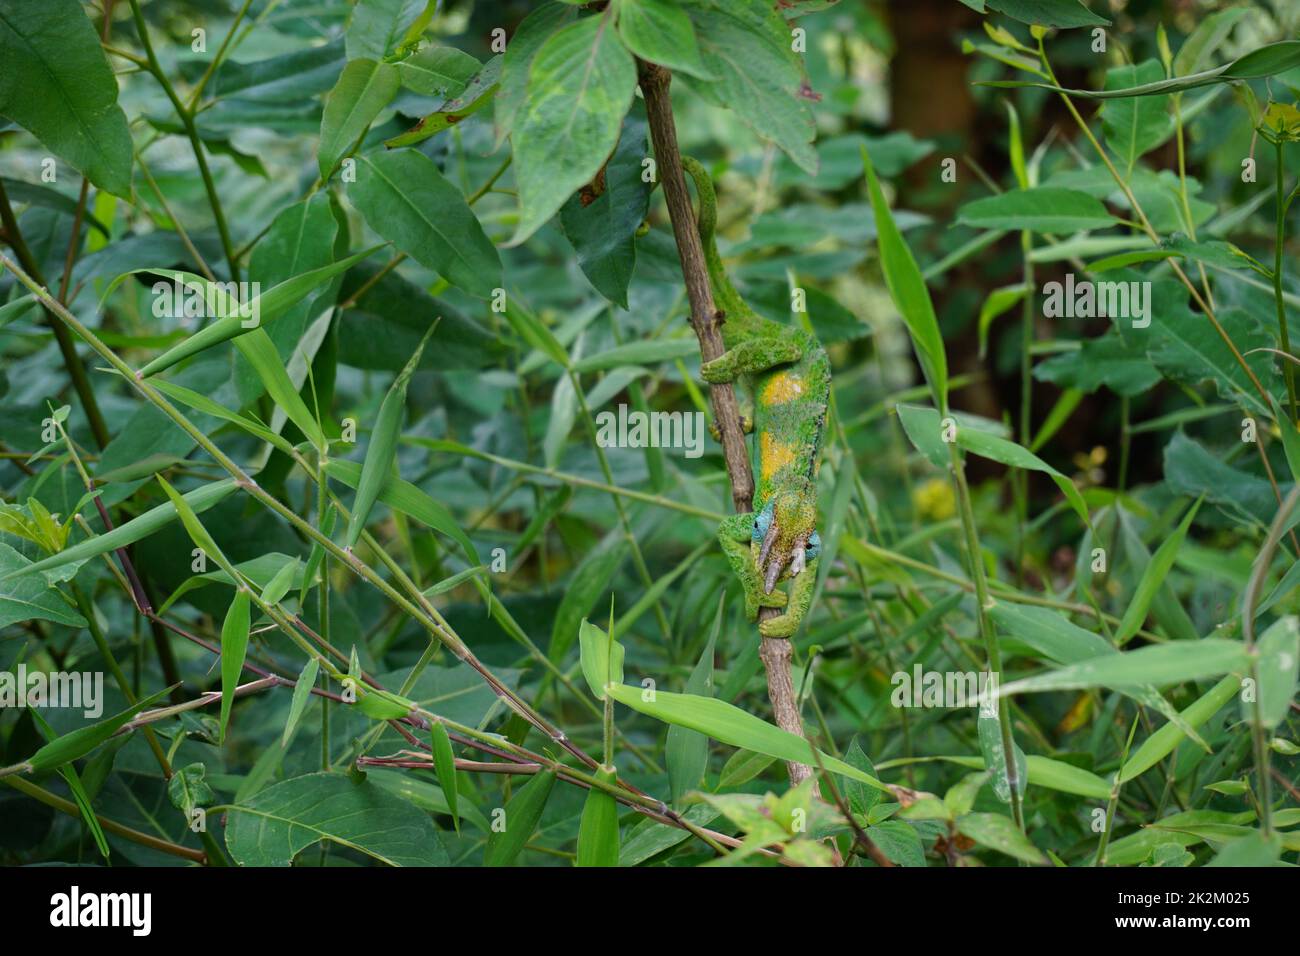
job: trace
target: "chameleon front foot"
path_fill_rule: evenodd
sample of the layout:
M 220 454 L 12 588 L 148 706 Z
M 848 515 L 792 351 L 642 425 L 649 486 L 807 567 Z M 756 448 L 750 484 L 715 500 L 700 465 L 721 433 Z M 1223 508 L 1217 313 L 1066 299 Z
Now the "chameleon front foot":
M 741 430 L 743 434 L 751 434 L 754 429 L 753 419 L 749 416 L 741 415 L 740 420 Z M 711 421 L 708 426 L 710 434 L 715 441 L 721 442 L 721 432 L 715 420 Z
M 751 590 L 747 587 L 745 597 L 747 618 L 751 621 L 757 620 L 759 608 L 763 607 L 778 608 L 784 608 L 789 600 L 783 591 L 775 589 L 769 593 L 763 593 L 761 583 L 755 578 L 756 587 Z

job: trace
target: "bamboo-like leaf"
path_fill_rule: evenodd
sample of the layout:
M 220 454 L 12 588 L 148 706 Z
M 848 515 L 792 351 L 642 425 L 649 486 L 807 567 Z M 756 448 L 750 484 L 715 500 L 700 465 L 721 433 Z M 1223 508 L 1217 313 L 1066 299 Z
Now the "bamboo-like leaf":
M 234 339 L 235 346 L 249 363 L 275 403 L 302 432 L 317 449 L 325 449 L 327 442 L 315 417 L 307 407 L 293 383 L 281 359 L 274 343 L 263 329 L 255 329 Z
M 1265 728 L 1277 727 L 1285 718 L 1296 695 L 1297 681 L 1300 676 L 1300 620 L 1294 614 L 1277 619 L 1260 637 L 1256 645 L 1258 685 L 1256 689 L 1258 714 L 1254 705 L 1242 701 L 1243 717 L 1251 723 L 1259 722 Z
M 45 744 L 27 761 L 19 766 L 29 772 L 41 772 L 62 766 L 87 754 L 105 741 L 136 716 L 171 693 L 176 684 L 137 701 L 126 709 L 106 719 L 63 735 Z
M 123 548 L 156 532 L 177 517 L 176 505 L 168 501 L 118 526 L 111 531 L 80 542 L 45 559 L 22 567 L 4 576 L 0 581 L 26 574 L 51 570 L 73 562 L 82 561 Z M 238 487 L 233 479 L 225 479 L 201 487 L 182 496 L 192 511 L 197 514 L 210 508 L 231 494 Z
M 806 740 L 771 724 L 722 700 L 656 690 L 651 692 L 623 684 L 615 684 L 606 688 L 607 693 L 620 703 L 660 720 L 692 729 L 725 743 L 793 762 L 815 765 L 820 762 L 827 770 L 883 790 L 886 786 L 875 778 L 837 758 L 821 752 L 816 753 Z
M 506 866 L 512 864 L 536 829 L 556 779 L 556 773 L 551 770 L 543 770 L 534 775 L 527 783 L 517 790 L 504 809 L 504 830 L 489 833 L 484 853 L 484 865 L 489 867 Z
M 1180 641 L 1151 645 L 1121 654 L 1096 657 L 1046 673 L 1008 683 L 999 688 L 1000 696 L 1031 692 L 1095 687 L 1132 688 L 1147 684 L 1159 686 L 1214 677 L 1233 671 L 1244 671 L 1249 663 L 1249 656 L 1241 642 L 1217 638 L 1207 638 L 1196 642 Z
M 665 757 L 669 773 L 671 794 L 674 803 L 678 803 L 687 792 L 699 786 L 708 764 L 708 739 L 704 734 L 673 724 L 668 730 L 665 749 Z M 712 627 L 704 648 L 686 684 L 686 693 L 702 697 L 713 697 L 713 669 L 716 641 L 721 631 L 723 615 L 723 603 L 720 598 Z
M 609 684 L 622 684 L 623 676 L 624 647 L 599 627 L 590 623 L 584 618 L 579 628 L 580 660 L 583 673 L 594 696 L 603 701 Z
M 352 511 L 351 523 L 347 535 L 347 546 L 350 550 L 358 541 L 383 486 L 388 483 L 396 457 L 397 443 L 404 417 L 407 388 L 411 377 L 418 365 L 425 345 L 439 323 L 435 320 L 425 334 L 416 350 L 391 385 L 381 405 L 371 436 L 362 468 Z
M 1169 723 L 1155 731 L 1129 756 L 1117 778 L 1120 783 L 1127 782 L 1149 769 L 1166 756 L 1184 739 L 1184 735 L 1177 725 Z M 1241 689 L 1241 679 L 1233 673 L 1221 679 L 1217 684 L 1196 701 L 1181 711 L 1182 721 L 1193 727 L 1198 727 L 1210 718 Z
M 240 587 L 236 591 L 223 623 L 221 635 L 221 659 L 222 693 L 219 722 L 219 740 L 224 743 L 230 715 L 234 700 L 234 692 L 239 683 L 247 650 L 250 625 L 250 597 L 246 588 Z
M 881 265 L 892 299 L 902 315 L 911 336 L 914 348 L 929 385 L 934 403 L 940 409 L 947 409 L 948 379 L 946 356 L 931 298 L 920 269 L 897 224 L 885 199 L 866 148 L 862 147 L 861 152 L 876 224 Z
M 416 486 L 391 474 L 380 490 L 378 499 L 389 506 L 458 542 L 472 561 L 478 563 L 478 556 L 473 544 L 448 510 Z M 350 461 L 332 460 L 325 465 L 327 474 L 354 489 L 360 485 L 362 466 Z
M 431 728 L 431 748 L 437 779 L 446 800 L 455 829 L 459 833 L 458 793 L 459 789 L 454 756 L 450 739 L 445 726 L 439 721 L 433 721 Z
M 1175 532 L 1163 541 L 1144 570 L 1135 592 L 1115 633 L 1115 644 L 1123 645 L 1136 634 L 1146 617 L 1149 609 L 1174 562 L 1192 521 L 1201 505 L 1199 499 L 1189 510 Z
M 577 846 L 576 865 L 580 867 L 612 867 L 618 865 L 620 844 L 618 822 L 618 803 L 612 794 L 594 786 L 589 789 L 581 816 Z M 596 772 L 599 778 L 611 784 L 616 780 L 616 774 L 612 768 L 602 768 Z
M 315 683 L 319 669 L 319 660 L 313 656 L 308 661 L 299 676 L 295 685 L 290 708 L 281 740 L 282 749 L 287 749 L 290 741 L 311 696 L 311 691 Z

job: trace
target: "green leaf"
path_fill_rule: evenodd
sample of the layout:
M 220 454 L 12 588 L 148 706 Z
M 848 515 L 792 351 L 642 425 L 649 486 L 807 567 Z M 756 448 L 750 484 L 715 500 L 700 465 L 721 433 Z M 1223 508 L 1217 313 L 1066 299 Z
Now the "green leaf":
M 857 816 L 864 817 L 876 806 L 881 798 L 881 793 L 878 789 L 866 786 L 855 780 L 848 780 L 845 785 L 845 796 L 851 812 Z M 870 759 L 862 749 L 855 735 L 845 753 L 845 761 L 870 776 L 876 776 L 876 771 Z
M 616 146 L 623 118 L 630 106 L 637 81 L 635 62 L 616 34 L 609 13 L 582 19 L 558 31 L 541 45 L 529 73 L 526 104 L 512 137 L 516 179 L 520 200 L 520 219 L 509 245 L 519 245 L 546 223 L 578 188 L 594 178 Z
M 1003 13 L 1023 23 L 1048 27 L 1067 28 L 1101 25 L 1108 25 L 1110 21 L 1093 13 L 1077 0 L 985 0 L 988 9 Z
M 956 823 L 957 830 L 979 844 L 1030 864 L 1044 864 L 1048 862 L 1045 856 L 1016 826 L 1010 818 L 990 813 L 970 813 L 959 818 Z
M 81 561 L 125 547 L 148 536 L 165 526 L 178 516 L 175 506 L 170 500 L 118 526 L 112 531 L 85 540 L 45 559 L 8 572 L 0 577 L 0 582 L 22 575 L 50 570 L 72 562 Z M 182 497 L 195 514 L 201 513 L 221 501 L 238 488 L 233 478 L 206 484 Z
M 895 222 L 893 215 L 885 199 L 867 151 L 863 147 L 862 154 L 877 231 L 881 265 L 891 297 L 907 325 L 917 357 L 925 374 L 935 405 L 941 409 L 947 409 L 948 389 L 946 355 L 932 301 L 919 267 Z
M 573 363 L 573 370 L 582 373 L 607 370 L 630 365 L 653 365 L 679 358 L 685 358 L 698 353 L 698 342 L 691 337 L 649 339 L 626 343 L 583 358 Z
M 1070 233 L 1083 230 L 1100 229 L 1115 225 L 1115 221 L 1100 201 L 1081 191 L 1046 186 L 1010 191 L 964 204 L 959 210 L 958 223 L 978 228 L 1002 230 L 1025 230 L 1050 233 Z
M 551 770 L 544 770 L 533 775 L 530 780 L 516 791 L 504 808 L 504 829 L 489 834 L 484 852 L 484 865 L 490 867 L 507 866 L 512 864 L 536 829 L 556 779 L 556 773 Z
M 325 449 L 327 441 L 315 417 L 307 407 L 286 369 L 273 342 L 264 330 L 257 328 L 234 339 L 235 346 L 250 366 L 275 404 L 317 449 Z
M 642 688 L 619 684 L 606 688 L 608 694 L 624 705 L 662 721 L 695 730 L 721 742 L 792 762 L 816 765 L 813 749 L 807 741 L 721 700 L 658 690 L 643 693 Z M 827 770 L 883 790 L 885 786 L 872 776 L 843 761 L 818 751 L 816 756 Z
M 428 0 L 357 0 L 347 24 L 345 37 L 348 60 L 366 57 L 380 61 L 396 50 L 403 41 L 406 33 L 419 21 L 426 6 L 437 7 Z
M 1196 642 L 1179 641 L 1147 646 L 1120 654 L 1095 657 L 1046 673 L 1004 684 L 999 692 L 1002 697 L 1018 693 L 1095 687 L 1132 688 L 1147 684 L 1159 686 L 1203 679 L 1248 668 L 1249 658 L 1243 645 L 1236 641 L 1217 638 L 1207 638 Z
M 424 347 L 439 323 L 434 320 L 419 345 L 386 393 L 379 409 L 367 448 L 359 479 L 345 546 L 350 550 L 356 545 L 382 488 L 390 481 L 394 471 L 398 441 L 405 414 L 406 393 L 410 379 L 419 363 Z
M 1200 505 L 1199 500 L 1189 510 L 1176 530 L 1163 541 L 1145 568 L 1132 598 L 1115 632 L 1114 641 L 1116 645 L 1124 645 L 1135 635 L 1145 620 L 1149 610 L 1174 561 Z
M 1257 696 L 1258 722 L 1265 728 L 1274 728 L 1284 721 L 1296 696 L 1297 682 L 1300 677 L 1300 619 L 1293 615 L 1277 619 L 1258 639 L 1255 650 L 1257 656 L 1256 671 L 1258 678 Z M 1252 724 L 1256 723 L 1256 706 L 1243 702 L 1243 718 Z
M 605 631 L 589 622 L 584 618 L 580 626 L 579 636 L 580 648 L 580 663 L 584 676 L 593 695 L 599 700 L 605 700 L 608 684 L 622 684 L 623 673 L 624 647 L 612 639 Z
M 588 551 L 572 574 L 564 591 L 554 621 L 548 655 L 552 662 L 560 663 L 579 635 L 580 622 L 586 617 L 599 597 L 604 593 L 628 550 L 627 537 L 617 528 L 612 531 L 594 548 Z M 605 686 L 602 680 L 596 687 Z
M 366 59 L 356 59 L 348 62 L 335 85 L 326 98 L 322 117 L 318 155 L 318 165 L 322 179 L 328 179 L 345 155 L 397 93 L 400 85 L 398 70 L 393 64 Z
M 201 290 L 206 302 L 214 303 L 215 320 L 145 365 L 138 374 L 143 377 L 155 375 L 184 359 L 220 343 L 262 330 L 269 323 L 291 309 L 314 291 L 384 246 L 377 245 L 326 266 L 308 271 L 278 284 L 247 302 L 238 302 L 225 291 L 222 284 L 212 283 L 194 274 L 168 270 L 182 282 L 187 294 L 192 289 Z M 129 276 L 138 273 L 154 273 L 156 269 L 146 268 L 131 271 L 118 276 L 109 286 L 101 300 Z
M 704 80 L 714 79 L 713 74 L 702 60 L 690 18 L 669 0 L 618 0 L 618 30 L 629 50 L 640 58 Z
M 223 623 L 221 634 L 221 659 L 222 693 L 219 723 L 219 740 L 224 743 L 235 692 L 242 672 L 249 638 L 250 618 L 250 597 L 248 591 L 241 587 L 236 592 Z
M 72 627 L 83 628 L 87 626 L 87 622 L 56 589 L 52 588 L 43 577 L 36 575 L 20 576 L 33 569 L 32 563 L 12 547 L 0 541 L 0 629 L 6 629 L 11 625 L 31 620 L 45 620 Z
M 737 749 L 724 765 L 719 775 L 717 790 L 731 789 L 752 780 L 769 767 L 777 759 L 772 756 L 743 749 Z
M 865 828 L 865 832 L 872 841 L 876 843 L 889 860 L 902 867 L 925 867 L 924 848 L 916 828 L 903 820 L 886 820 Z
M 1170 753 L 1186 737 L 1179 726 L 1171 722 L 1161 727 L 1152 734 L 1129 756 L 1117 778 L 1119 783 L 1127 782 L 1149 769 Z M 1215 714 L 1241 687 L 1241 679 L 1234 674 L 1229 674 L 1205 694 L 1186 708 L 1180 714 L 1184 723 L 1194 728 L 1198 727 Z M 1179 644 L 1162 646 L 1183 646 Z
M 643 180 L 642 162 L 649 154 L 645 124 L 630 119 L 625 125 L 617 147 L 605 168 L 603 191 L 588 203 L 584 195 L 572 196 L 560 210 L 561 227 L 577 254 L 579 265 L 593 286 L 608 299 L 626 309 L 628 305 L 627 292 L 636 264 L 636 233 L 648 214 L 651 184 Z
M 520 23 L 510 40 L 503 58 L 502 69 L 495 109 L 497 131 L 496 146 L 500 145 L 511 132 L 528 95 L 528 85 L 532 65 L 543 44 L 577 17 L 578 11 L 574 6 L 551 0 L 534 8 Z
M 1166 141 L 1174 133 L 1175 125 L 1170 110 L 1169 97 L 1149 97 L 1114 99 L 1106 102 L 1101 111 L 1106 144 L 1118 155 L 1121 169 L 1130 174 L 1139 158 Z M 1139 64 L 1115 66 L 1108 70 L 1104 86 L 1108 90 L 1129 88 L 1163 79 L 1165 75 L 1163 67 L 1158 60 L 1150 59 Z
M 458 96 L 482 66 L 476 58 L 454 46 L 427 46 L 395 64 L 403 86 L 425 96 L 440 94 L 450 97 Z
M 125 115 L 117 102 L 119 85 L 108 63 L 95 30 L 78 0 L 5 0 L 0 5 L 0 61 L 5 65 L 0 77 L 0 115 L 12 119 L 102 189 L 121 197 L 131 197 L 133 146 Z
M 618 821 L 618 803 L 613 795 L 597 787 L 590 787 L 581 816 L 577 845 L 576 865 L 580 867 L 613 867 L 618 865 L 620 844 Z M 616 782 L 616 774 L 612 768 L 601 768 L 596 772 L 599 778 L 609 783 Z
M 378 500 L 432 529 L 448 536 L 460 544 L 469 558 L 477 565 L 478 556 L 471 541 L 448 510 L 416 486 L 394 475 L 389 475 L 379 491 Z M 363 467 L 354 462 L 333 459 L 326 464 L 326 471 L 329 476 L 355 489 L 359 486 Z
M 1218 853 L 1205 865 L 1211 867 L 1264 867 L 1276 865 L 1283 850 L 1281 836 L 1276 831 L 1267 836 L 1260 831 L 1254 831 L 1248 835 L 1224 843 Z
M 285 596 L 291 588 L 299 571 L 299 559 L 295 557 L 285 563 L 263 589 L 261 595 L 262 602 L 271 605 L 278 604 Z
M 459 787 L 452 745 L 446 728 L 441 721 L 433 721 L 431 728 L 431 748 L 436 776 L 448 805 L 449 813 L 453 820 L 453 824 L 458 834 L 460 818 L 457 805 Z
M 459 190 L 444 177 L 432 160 L 418 151 L 403 150 L 359 156 L 356 182 L 349 185 L 348 194 L 372 230 L 392 242 L 401 251 L 471 294 L 486 298 L 503 283 L 499 254 Z
M 1180 48 L 1173 62 L 1173 72 L 1177 77 L 1196 73 L 1227 38 L 1239 20 L 1249 12 L 1248 7 L 1231 7 L 1200 18 L 1195 29 Z
M 685 9 L 693 25 L 702 60 L 717 79 L 692 85 L 704 100 L 733 111 L 761 137 L 777 144 L 802 170 L 815 175 L 819 163 L 813 144 L 815 125 L 806 88 L 806 78 L 800 56 L 794 52 L 789 27 L 774 5 L 762 0 L 679 0 L 677 5 Z
M 502 57 L 498 56 L 490 60 L 473 76 L 460 93 L 444 102 L 438 110 L 425 116 L 410 131 L 385 141 L 385 147 L 392 148 L 413 145 L 462 122 L 491 103 L 499 87 L 499 77 L 502 65 Z
M 281 739 L 281 747 L 286 750 L 311 696 L 312 689 L 315 684 L 319 668 L 319 659 L 311 657 L 297 679 L 293 693 L 289 712 Z
M 126 709 L 108 718 L 65 734 L 45 744 L 24 764 L 24 769 L 37 773 L 56 768 L 81 758 L 115 734 L 120 728 L 170 694 L 174 687 L 168 687 L 138 701 Z
M 1099 91 L 1065 88 L 1046 83 L 1019 81 L 984 81 L 978 85 L 1002 87 L 1032 86 L 1067 94 L 1071 96 L 1097 100 L 1176 93 L 1219 83 L 1230 83 L 1237 80 L 1260 79 L 1288 71 L 1300 65 L 1300 40 L 1286 40 L 1263 46 L 1229 63 L 1213 69 L 1124 89 Z
M 446 866 L 451 862 L 427 813 L 372 783 L 333 773 L 314 773 L 290 779 L 269 787 L 227 810 L 226 845 L 238 866 L 289 866 L 300 852 L 322 841 L 350 849 L 392 866 Z
M 673 724 L 668 730 L 665 751 L 665 758 L 669 774 L 671 798 L 678 805 L 686 793 L 698 787 L 703 779 L 708 763 L 708 739 L 704 734 Z M 702 697 L 713 697 L 713 670 L 716 642 L 722 628 L 723 604 L 720 600 L 709 636 L 698 660 L 686 683 L 686 694 Z

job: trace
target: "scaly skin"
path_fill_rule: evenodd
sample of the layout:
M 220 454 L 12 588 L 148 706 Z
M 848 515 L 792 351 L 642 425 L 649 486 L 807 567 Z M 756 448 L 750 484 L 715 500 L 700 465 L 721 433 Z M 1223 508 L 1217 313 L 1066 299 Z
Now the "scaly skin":
M 749 620 L 757 619 L 759 607 L 785 607 L 785 612 L 759 624 L 764 637 L 788 638 L 796 632 L 812 601 L 820 541 L 816 531 L 816 477 L 830 391 L 830 366 L 825 352 L 812 334 L 760 317 L 745 303 L 729 280 L 716 247 L 716 198 L 711 178 L 698 161 L 684 156 L 684 167 L 694 180 L 700 200 L 698 223 L 715 302 L 723 314 L 722 336 L 726 352 L 701 366 L 702 377 L 711 384 L 744 380 L 753 395 L 753 428 L 757 437 L 756 488 L 753 513 L 732 515 L 721 522 L 718 536 L 730 564 L 742 583 Z M 790 597 L 775 589 L 778 580 L 791 579 Z

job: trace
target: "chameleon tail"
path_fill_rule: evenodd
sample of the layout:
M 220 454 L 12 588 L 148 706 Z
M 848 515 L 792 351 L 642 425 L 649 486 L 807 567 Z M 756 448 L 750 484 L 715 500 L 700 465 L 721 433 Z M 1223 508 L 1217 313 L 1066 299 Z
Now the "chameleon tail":
M 726 313 L 728 319 L 734 323 L 743 322 L 752 313 L 730 281 L 718 251 L 715 239 L 717 220 L 717 203 L 715 190 L 710 175 L 700 162 L 692 157 L 682 156 L 684 169 L 694 181 L 700 204 L 697 219 L 699 232 L 704 248 L 707 269 L 717 306 Z

